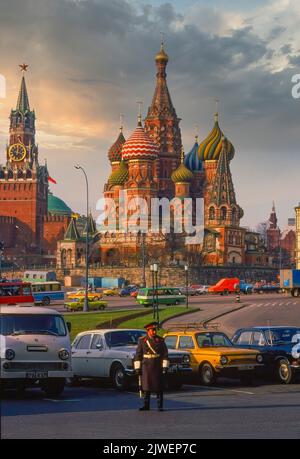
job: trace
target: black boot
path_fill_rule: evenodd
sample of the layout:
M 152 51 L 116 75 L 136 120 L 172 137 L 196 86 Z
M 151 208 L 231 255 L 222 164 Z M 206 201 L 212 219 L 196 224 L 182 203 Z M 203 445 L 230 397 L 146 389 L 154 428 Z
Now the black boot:
M 157 395 L 157 403 L 158 411 L 164 411 L 163 408 L 163 392 L 158 392 Z
M 150 392 L 145 392 L 144 397 L 144 404 L 140 409 L 139 407 L 139 411 L 146 411 L 150 410 Z

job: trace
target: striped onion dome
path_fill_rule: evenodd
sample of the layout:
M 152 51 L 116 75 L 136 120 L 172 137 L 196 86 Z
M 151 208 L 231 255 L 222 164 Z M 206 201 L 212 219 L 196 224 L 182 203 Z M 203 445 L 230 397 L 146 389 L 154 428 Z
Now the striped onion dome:
M 129 160 L 148 159 L 153 160 L 157 159 L 159 152 L 159 148 L 157 144 L 152 141 L 146 132 L 145 132 L 140 119 L 139 118 L 138 126 L 128 140 L 124 144 L 122 150 L 122 160 Z
M 116 170 L 112 172 L 108 180 L 109 185 L 123 185 L 128 179 L 128 168 L 125 162 L 125 161 L 122 160 L 119 165 L 119 166 Z
M 194 176 L 190 169 L 187 168 L 185 164 L 184 152 L 182 151 L 181 162 L 177 169 L 172 173 L 171 178 L 174 183 L 188 183 L 192 181 Z
M 212 160 L 218 160 L 221 152 L 222 146 L 222 138 L 224 135 L 219 126 L 218 119 L 218 114 L 215 114 L 215 123 L 213 129 L 203 142 L 200 143 L 198 151 L 198 156 L 201 161 Z M 228 150 L 228 159 L 231 160 L 234 156 L 235 150 L 231 142 L 227 140 Z
M 196 141 L 193 147 L 189 153 L 185 156 L 184 163 L 187 168 L 193 172 L 202 171 L 203 169 L 203 163 L 199 157 L 198 152 L 199 145 L 197 139 L 198 141 L 198 136 L 196 136 Z
M 125 139 L 122 130 L 121 131 L 116 141 L 115 142 L 110 148 L 108 152 L 108 157 L 110 162 L 120 162 L 122 158 L 122 147 L 126 140 Z

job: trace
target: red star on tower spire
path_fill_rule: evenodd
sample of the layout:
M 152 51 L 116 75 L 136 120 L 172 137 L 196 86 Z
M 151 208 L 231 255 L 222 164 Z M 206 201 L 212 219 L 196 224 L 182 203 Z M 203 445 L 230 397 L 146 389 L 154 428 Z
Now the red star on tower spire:
M 22 64 L 19 65 L 19 66 L 22 72 L 26 72 L 28 67 L 29 67 L 29 65 L 24 63 Z

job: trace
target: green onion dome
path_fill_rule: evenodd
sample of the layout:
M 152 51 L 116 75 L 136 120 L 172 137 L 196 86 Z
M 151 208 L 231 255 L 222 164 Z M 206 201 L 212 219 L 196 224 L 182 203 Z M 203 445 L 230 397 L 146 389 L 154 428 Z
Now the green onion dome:
M 109 185 L 114 185 L 112 186 L 119 185 L 123 185 L 128 179 L 128 169 L 127 165 L 125 161 L 121 161 L 118 168 L 114 171 L 111 174 L 108 180 Z
M 184 163 L 184 152 L 182 148 L 182 150 L 181 163 L 177 169 L 172 173 L 171 178 L 174 183 L 188 183 L 192 181 L 194 176 L 193 172 L 187 168 L 185 164 Z
M 200 143 L 198 150 L 198 156 L 201 161 L 212 160 L 218 160 L 221 152 L 222 146 L 222 138 L 224 135 L 222 131 L 219 126 L 218 119 L 218 114 L 215 114 L 215 123 L 213 129 L 203 142 Z M 231 142 L 227 140 L 228 150 L 228 159 L 231 160 L 234 156 L 235 150 Z

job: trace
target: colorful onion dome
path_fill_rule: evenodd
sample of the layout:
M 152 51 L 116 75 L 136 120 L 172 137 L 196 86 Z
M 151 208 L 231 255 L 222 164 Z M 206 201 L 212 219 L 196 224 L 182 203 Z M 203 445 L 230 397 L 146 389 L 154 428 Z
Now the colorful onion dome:
M 218 119 L 218 115 L 216 112 L 215 117 L 215 122 L 214 127 L 211 132 L 204 141 L 199 144 L 198 154 L 201 161 L 212 160 L 218 160 L 221 152 L 222 146 L 222 138 L 224 135 L 219 126 Z M 231 160 L 234 156 L 235 150 L 231 142 L 227 140 L 228 150 L 228 159 Z
M 198 152 L 199 145 L 198 142 L 198 136 L 196 136 L 196 141 L 193 147 L 190 152 L 186 155 L 184 159 L 184 163 L 187 168 L 193 172 L 203 171 L 203 163 L 199 157 Z
M 181 163 L 177 169 L 172 173 L 171 178 L 174 183 L 188 183 L 192 181 L 194 176 L 190 169 L 187 168 L 185 164 L 184 152 L 182 148 Z
M 108 152 L 108 157 L 110 162 L 120 162 L 122 158 L 122 148 L 126 140 L 125 139 L 121 128 L 120 134 L 115 142 L 110 148 Z
M 141 116 L 139 116 L 138 126 L 128 140 L 124 144 L 122 150 L 122 160 L 153 160 L 157 159 L 159 152 L 159 148 L 157 144 L 152 141 L 148 135 L 144 130 L 141 120 Z
M 112 172 L 108 180 L 109 185 L 114 185 L 112 186 L 119 185 L 123 185 L 128 179 L 128 168 L 125 162 L 122 160 L 119 165 L 119 166 L 116 170 Z

